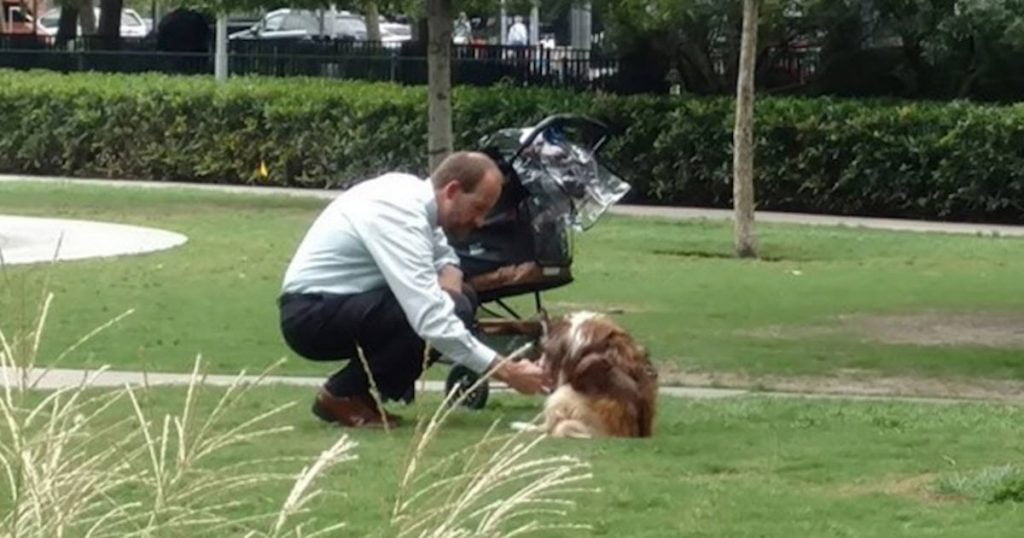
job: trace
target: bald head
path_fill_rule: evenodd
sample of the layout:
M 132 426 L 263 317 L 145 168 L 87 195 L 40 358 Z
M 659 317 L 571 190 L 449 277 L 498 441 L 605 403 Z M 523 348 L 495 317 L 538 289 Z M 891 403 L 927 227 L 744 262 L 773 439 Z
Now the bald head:
M 502 176 L 500 170 L 491 158 L 485 154 L 478 152 L 462 151 L 453 153 L 443 160 L 431 176 L 431 180 L 435 189 L 441 189 L 449 183 L 454 181 L 458 183 L 464 193 L 474 193 L 481 182 L 488 176 L 492 176 L 500 180 Z

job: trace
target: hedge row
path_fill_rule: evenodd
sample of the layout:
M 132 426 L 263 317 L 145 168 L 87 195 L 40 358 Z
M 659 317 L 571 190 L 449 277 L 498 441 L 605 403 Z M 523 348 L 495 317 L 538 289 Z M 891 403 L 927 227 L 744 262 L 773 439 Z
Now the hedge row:
M 366 83 L 343 83 L 313 79 L 238 79 L 220 87 L 207 78 L 0 72 L 0 168 L 2 172 L 229 183 L 262 183 L 316 187 L 335 186 L 388 169 L 424 172 L 426 128 L 425 89 Z M 760 209 L 984 221 L 1021 222 L 1024 203 L 1024 106 L 999 107 L 965 104 L 807 99 L 761 99 L 757 106 L 757 200 Z M 727 207 L 731 202 L 731 156 L 732 100 L 659 97 L 619 97 L 544 90 L 459 88 L 454 94 L 457 146 L 473 147 L 480 136 L 502 127 L 528 125 L 556 111 L 587 114 L 611 124 L 620 133 L 605 151 L 605 161 L 634 185 L 634 201 Z M 265 164 L 269 177 L 259 174 Z

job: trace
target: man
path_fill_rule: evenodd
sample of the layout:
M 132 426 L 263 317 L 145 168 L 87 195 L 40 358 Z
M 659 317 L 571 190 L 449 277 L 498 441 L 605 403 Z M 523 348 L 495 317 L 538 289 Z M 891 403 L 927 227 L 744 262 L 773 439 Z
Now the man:
M 312 360 L 348 360 L 345 366 L 329 378 L 315 399 L 312 413 L 326 421 L 353 427 L 397 426 L 398 418 L 381 410 L 370 393 L 372 382 L 385 400 L 407 398 L 424 367 L 424 341 L 456 363 L 482 373 L 493 370 L 493 376 L 524 394 L 544 392 L 544 377 L 539 366 L 529 361 L 505 361 L 470 333 L 476 307 L 473 292 L 463 284 L 457 256 L 447 242 L 446 233 L 460 238 L 482 225 L 484 217 L 496 203 L 502 188 L 502 173 L 486 154 L 460 151 L 443 160 L 428 182 L 408 174 L 391 173 L 360 183 L 338 196 L 316 219 L 299 246 L 285 274 L 280 301 L 281 326 L 284 339 L 297 354 Z
M 528 45 L 529 36 L 528 35 L 528 30 L 523 20 L 522 16 L 518 15 L 514 17 L 514 22 L 508 30 L 507 43 L 510 46 L 524 46 Z
M 466 45 L 470 44 L 472 36 L 472 26 L 465 11 L 460 13 L 454 24 L 453 35 L 453 43 L 457 45 Z

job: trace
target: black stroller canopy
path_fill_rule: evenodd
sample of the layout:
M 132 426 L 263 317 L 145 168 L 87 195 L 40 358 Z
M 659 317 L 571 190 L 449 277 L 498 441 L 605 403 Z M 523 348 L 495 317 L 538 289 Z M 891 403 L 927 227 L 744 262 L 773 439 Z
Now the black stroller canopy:
M 597 161 L 596 154 L 608 137 L 608 130 L 603 124 L 580 116 L 559 115 L 550 117 L 532 127 L 503 129 L 481 139 L 481 148 L 498 163 L 506 178 L 501 197 L 486 219 L 483 227 L 462 240 L 453 240 L 452 245 L 460 257 L 464 272 L 484 300 L 557 287 L 571 282 L 572 233 L 591 228 L 610 206 L 620 200 L 630 189 L 629 185 Z
M 631 187 L 597 160 L 596 154 L 608 139 L 608 128 L 599 122 L 581 116 L 557 115 L 548 118 L 533 127 L 503 129 L 483 139 L 480 145 L 507 164 L 505 168 L 507 177 L 510 167 L 516 177 L 506 178 L 509 183 L 518 183 L 533 195 L 545 198 L 543 205 L 549 209 L 557 209 L 578 231 L 590 228 L 608 208 L 622 198 Z

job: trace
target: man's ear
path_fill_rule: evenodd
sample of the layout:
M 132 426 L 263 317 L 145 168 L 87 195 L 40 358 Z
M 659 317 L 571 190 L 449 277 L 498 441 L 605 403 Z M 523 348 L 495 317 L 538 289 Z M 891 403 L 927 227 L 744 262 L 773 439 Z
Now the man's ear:
M 450 181 L 441 189 L 445 199 L 451 201 L 455 199 L 462 191 L 461 186 L 458 181 Z

